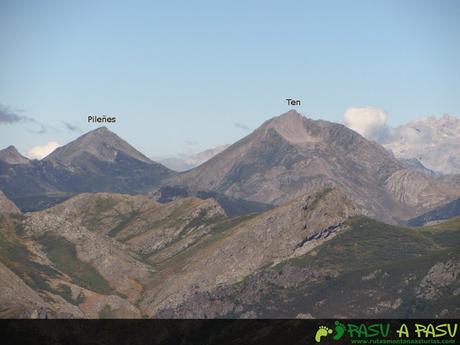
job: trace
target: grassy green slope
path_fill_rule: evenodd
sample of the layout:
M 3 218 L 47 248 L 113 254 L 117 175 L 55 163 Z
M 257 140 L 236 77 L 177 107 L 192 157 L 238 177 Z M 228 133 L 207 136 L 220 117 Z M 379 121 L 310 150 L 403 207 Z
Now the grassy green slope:
M 394 226 L 363 217 L 359 217 L 349 221 L 350 228 L 336 237 L 325 243 L 308 255 L 289 261 L 289 263 L 300 266 L 308 265 L 317 268 L 330 268 L 343 272 L 390 263 L 397 261 L 420 257 L 452 246 L 460 245 L 460 220 L 455 220 L 451 223 L 446 223 L 444 227 L 421 229 L 413 229 Z
M 388 225 L 363 217 L 350 220 L 349 228 L 304 256 L 286 261 L 240 283 L 233 298 L 238 299 L 237 295 L 255 293 L 251 290 L 256 286 L 259 292 L 253 300 L 239 308 L 239 312 L 227 316 L 238 317 L 247 312 L 254 311 L 258 317 L 294 317 L 301 313 L 319 317 L 411 317 L 458 316 L 460 311 L 460 284 L 458 280 L 458 272 L 460 265 L 460 218 L 454 219 L 448 222 L 427 228 L 411 229 Z M 457 280 L 448 283 L 436 282 L 429 288 L 434 293 L 430 298 L 423 297 L 420 292 L 423 279 L 436 264 L 443 265 L 447 263 L 453 263 L 458 265 L 445 274 L 457 274 Z M 283 274 L 287 269 L 302 270 L 307 269 L 317 275 L 327 272 L 322 280 L 306 278 L 302 283 L 283 288 L 283 279 L 290 279 Z

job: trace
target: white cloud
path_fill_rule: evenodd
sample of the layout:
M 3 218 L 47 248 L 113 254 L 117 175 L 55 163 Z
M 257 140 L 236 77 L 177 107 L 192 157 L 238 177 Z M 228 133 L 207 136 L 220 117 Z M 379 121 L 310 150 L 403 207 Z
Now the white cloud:
M 369 139 L 377 140 L 381 140 L 388 135 L 388 127 L 386 126 L 386 122 L 388 115 L 385 111 L 379 108 L 367 106 L 368 107 L 351 107 L 346 110 L 344 114 L 344 121 L 345 125 Z
M 27 152 L 26 156 L 32 159 L 41 159 L 45 157 L 52 152 L 58 147 L 62 145 L 54 141 L 51 141 L 46 144 L 36 146 L 32 148 Z

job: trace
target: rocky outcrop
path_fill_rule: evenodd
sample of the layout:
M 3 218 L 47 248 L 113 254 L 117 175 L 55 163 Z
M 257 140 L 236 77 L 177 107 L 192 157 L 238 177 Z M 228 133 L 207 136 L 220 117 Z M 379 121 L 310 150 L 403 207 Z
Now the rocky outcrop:
M 426 300 L 432 300 L 439 297 L 442 293 L 442 290 L 449 286 L 453 285 L 455 282 L 458 286 L 459 281 L 460 271 L 460 262 L 451 259 L 445 262 L 439 262 L 434 265 L 429 271 L 426 276 L 424 276 L 416 290 L 417 297 Z

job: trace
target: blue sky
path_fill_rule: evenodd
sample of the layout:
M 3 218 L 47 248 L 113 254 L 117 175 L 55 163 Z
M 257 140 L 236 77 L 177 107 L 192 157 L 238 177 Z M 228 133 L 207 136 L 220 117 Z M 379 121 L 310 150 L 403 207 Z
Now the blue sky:
M 65 122 L 86 131 L 98 126 L 86 123 L 88 115 L 111 115 L 117 117 L 117 124 L 108 127 L 147 155 L 154 156 L 201 150 L 221 144 L 233 142 L 249 133 L 244 127 L 254 129 L 267 119 L 290 109 L 284 98 L 299 98 L 303 104 L 296 109 L 307 116 L 341 122 L 344 111 L 351 106 L 371 106 L 385 109 L 389 113 L 389 125 L 398 125 L 418 117 L 445 113 L 460 116 L 460 1 L 454 1 L 200 1 L 1 1 L 0 6 L 0 101 L 2 112 L 18 116 L 19 121 L 0 122 L 0 148 L 13 144 L 24 153 L 34 146 L 52 141 L 64 144 L 81 134 L 65 127 Z

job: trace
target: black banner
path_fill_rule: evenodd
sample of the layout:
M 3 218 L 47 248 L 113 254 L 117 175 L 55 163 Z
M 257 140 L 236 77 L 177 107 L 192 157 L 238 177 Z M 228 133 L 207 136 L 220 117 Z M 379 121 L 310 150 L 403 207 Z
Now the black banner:
M 375 319 L 358 320 L 354 319 L 338 319 L 316 320 L 298 319 L 288 320 L 282 319 L 260 320 L 0 320 L 2 339 L 1 344 L 74 344 L 103 345 L 107 344 L 178 345 L 183 344 L 200 345 L 217 344 L 221 345 L 234 344 L 286 344 L 290 345 L 305 344 L 442 344 L 459 344 L 459 320 L 436 319 L 430 320 L 405 320 Z

